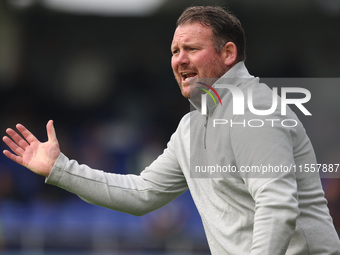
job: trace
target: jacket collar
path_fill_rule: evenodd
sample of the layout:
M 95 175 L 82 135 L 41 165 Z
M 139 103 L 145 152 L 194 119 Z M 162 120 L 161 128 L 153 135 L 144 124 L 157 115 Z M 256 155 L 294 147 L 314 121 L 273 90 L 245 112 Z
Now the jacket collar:
M 250 75 L 243 61 L 236 64 L 230 69 L 221 77 L 216 81 L 215 81 L 211 87 L 214 88 L 218 84 L 224 84 L 226 83 L 237 86 L 241 84 L 243 78 L 252 78 L 255 76 Z M 210 99 L 209 95 L 207 101 L 207 106 L 208 114 L 211 114 L 218 105 L 219 104 L 219 100 L 212 89 L 208 89 L 207 86 L 201 86 L 203 87 L 212 94 L 216 101 L 216 105 L 213 100 L 208 100 Z M 201 111 L 201 95 L 206 93 L 202 91 L 201 93 L 196 93 L 194 97 L 189 99 L 189 101 L 196 110 Z M 221 100 L 230 91 L 226 89 L 221 89 L 217 92 Z M 203 82 L 193 81 L 193 82 L 202 84 L 205 82 L 203 78 Z

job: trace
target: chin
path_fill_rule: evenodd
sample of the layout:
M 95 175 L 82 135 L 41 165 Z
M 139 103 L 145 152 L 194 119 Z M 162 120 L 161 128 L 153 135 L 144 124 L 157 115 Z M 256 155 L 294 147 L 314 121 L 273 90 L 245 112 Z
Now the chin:
M 184 98 L 189 99 L 190 97 L 190 91 L 189 93 L 187 92 L 183 92 L 182 90 L 182 95 Z
M 190 88 L 187 87 L 180 83 L 179 82 L 179 87 L 182 95 L 183 97 L 189 99 L 190 97 Z

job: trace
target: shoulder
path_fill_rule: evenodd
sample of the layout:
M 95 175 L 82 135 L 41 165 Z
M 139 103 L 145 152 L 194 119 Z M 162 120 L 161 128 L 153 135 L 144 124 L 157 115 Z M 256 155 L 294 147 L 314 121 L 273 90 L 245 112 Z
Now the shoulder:
M 198 110 L 194 110 L 189 112 L 183 116 L 179 123 L 178 128 L 185 128 L 190 127 L 190 123 L 191 123 L 196 120 L 200 118 L 201 116 L 201 115 Z

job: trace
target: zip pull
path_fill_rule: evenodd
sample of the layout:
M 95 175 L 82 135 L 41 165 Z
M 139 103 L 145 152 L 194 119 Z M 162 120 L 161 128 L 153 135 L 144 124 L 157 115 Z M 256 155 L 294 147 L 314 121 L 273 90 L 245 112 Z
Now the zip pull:
M 206 140 L 207 134 L 208 120 L 208 115 L 206 115 L 206 121 L 204 125 L 205 130 L 204 135 L 204 149 L 206 149 Z

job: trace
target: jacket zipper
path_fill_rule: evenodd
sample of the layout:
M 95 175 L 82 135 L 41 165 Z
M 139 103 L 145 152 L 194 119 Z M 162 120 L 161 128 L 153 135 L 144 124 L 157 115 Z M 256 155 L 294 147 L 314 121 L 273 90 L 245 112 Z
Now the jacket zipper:
M 205 130 L 204 137 L 204 149 L 206 149 L 206 140 L 207 132 L 208 118 L 208 113 L 206 116 L 206 121 L 204 126 Z

